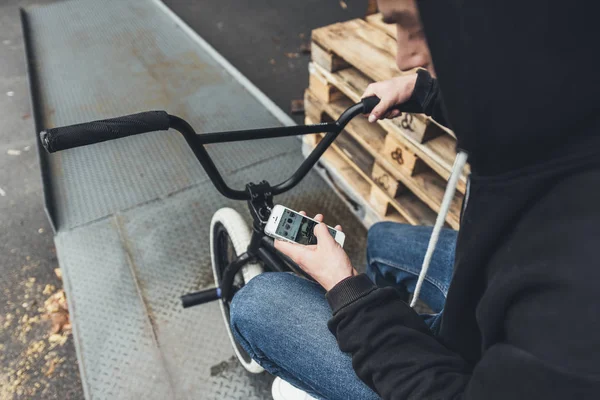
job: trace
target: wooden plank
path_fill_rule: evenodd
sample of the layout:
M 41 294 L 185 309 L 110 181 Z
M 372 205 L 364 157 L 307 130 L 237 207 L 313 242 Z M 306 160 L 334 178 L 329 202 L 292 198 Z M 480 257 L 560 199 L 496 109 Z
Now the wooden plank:
M 403 132 L 407 135 L 412 137 L 420 143 L 425 143 L 435 138 L 446 134 L 445 130 L 440 128 L 440 124 L 433 123 L 433 119 L 428 119 L 422 114 L 402 113 L 396 118 L 387 120 L 388 122 L 397 126 L 398 130 Z
M 452 137 L 445 135 L 443 135 L 431 141 L 426 144 L 427 148 L 439 157 L 441 162 L 448 166 L 452 166 L 453 165 L 456 152 L 456 140 Z M 464 194 L 465 186 L 465 182 L 463 182 L 470 173 L 470 167 L 467 163 L 463 171 L 463 175 L 459 184 L 459 190 Z
M 387 207 L 384 212 L 374 211 L 380 217 L 373 220 L 373 216 L 369 217 L 369 221 L 362 221 L 368 226 L 381 220 L 387 220 L 402 223 L 432 225 L 435 220 L 435 214 L 429 209 L 413 194 L 407 190 L 398 194 L 395 199 L 393 197 L 384 195 Z M 374 204 L 369 201 L 376 185 L 371 182 L 366 175 L 341 152 L 334 143 L 331 148 L 326 151 L 323 158 L 330 168 L 335 168 L 336 175 L 341 175 L 346 183 L 351 185 L 354 191 L 359 194 L 366 203 L 364 206 L 372 209 Z M 319 135 L 304 135 L 303 140 L 313 148 L 319 141 L 314 142 L 308 138 L 312 136 L 320 136 Z M 305 121 L 308 125 L 317 122 L 308 118 Z M 407 218 L 402 214 L 406 214 L 410 217 Z
M 421 164 L 417 165 L 415 154 L 410 154 L 414 147 L 403 147 L 403 155 L 409 162 L 412 168 L 403 167 L 394 160 L 392 155 L 384 153 L 385 144 L 377 150 L 371 148 L 367 142 L 362 139 L 362 135 L 358 133 L 353 120 L 346 127 L 346 131 L 351 134 L 362 147 L 373 156 L 378 163 L 383 167 L 394 180 L 400 182 L 404 185 L 433 210 L 439 211 L 445 187 L 446 181 L 427 165 Z M 463 195 L 459 192 L 455 196 L 447 221 L 453 228 L 457 229 L 459 225 L 460 213 Z M 333 119 L 338 117 L 333 111 L 332 103 L 328 104 L 319 103 L 317 99 L 307 90 L 305 94 L 305 105 L 321 109 Z M 345 109 L 345 106 L 340 104 L 337 109 Z M 389 140 L 393 136 L 387 135 L 385 141 Z M 369 173 L 369 179 L 374 178 Z M 404 144 L 409 142 L 400 142 Z
M 306 134 L 308 135 L 303 135 L 302 138 L 303 142 L 306 143 L 311 146 L 314 147 L 317 145 L 319 136 L 318 134 Z M 310 120 L 312 119 L 309 118 L 307 119 L 305 119 L 305 121 Z M 307 124 L 309 123 L 307 122 L 306 122 Z
M 305 119 L 308 118 L 314 121 L 321 121 L 322 117 L 321 115 L 323 111 L 322 111 L 321 107 L 318 107 L 316 101 L 311 101 L 311 97 L 307 96 L 308 91 L 309 90 L 305 91 L 304 104 L 304 109 Z M 316 98 L 316 96 L 312 96 L 312 98 Z
M 404 172 L 386 159 L 378 159 L 378 161 L 384 169 L 416 195 L 432 209 L 437 212 L 439 212 L 445 189 L 446 181 L 430 169 L 410 177 Z M 449 213 L 446 220 L 454 229 L 458 229 L 460 222 L 460 214 L 462 202 L 464 197 L 462 193 L 457 192 L 451 204 Z
M 375 156 L 380 152 L 383 147 L 384 141 L 387 134 L 386 131 L 377 125 L 369 123 L 364 116 L 360 115 L 352 119 L 345 129 L 372 155 Z M 312 90 L 305 91 L 305 102 L 309 108 L 317 109 L 328 114 L 332 119 L 336 119 L 349 107 L 354 103 L 345 97 L 330 103 L 325 103 L 321 102 L 313 95 Z
M 326 177 L 332 184 L 337 191 L 342 191 L 341 186 L 351 184 L 351 189 L 355 195 L 352 200 L 364 209 L 364 216 L 361 218 L 364 225 L 368 228 L 375 223 L 385 220 L 407 224 L 411 223 L 407 219 L 400 215 L 396 209 L 389 211 L 385 216 L 377 212 L 369 201 L 369 194 L 365 193 L 365 190 L 370 190 L 371 185 L 366 185 L 364 180 L 360 176 L 356 175 L 356 171 L 332 148 L 325 152 L 319 164 L 325 166 L 327 171 Z M 344 182 L 336 182 L 339 180 Z M 346 197 L 345 193 L 342 197 Z
M 362 137 L 366 143 L 360 143 L 374 155 L 383 149 L 382 142 L 382 138 L 389 132 L 407 147 L 441 176 L 445 179 L 449 178 L 455 155 L 455 140 L 448 136 L 441 136 L 424 144 L 416 143 L 395 130 L 394 126 L 384 123 L 375 125 L 368 123 L 364 117 L 360 116 L 352 120 L 347 129 L 351 134 L 355 126 L 357 126 L 355 136 L 360 142 Z M 328 113 L 333 119 L 337 119 L 346 108 L 352 104 L 351 100 L 341 99 L 327 105 L 319 104 L 317 107 Z M 462 177 L 459 181 L 458 190 L 464 194 L 466 187 L 466 176 L 470 171 L 467 165 Z M 381 126 L 386 127 L 388 130 L 380 129 Z M 347 87 L 342 91 L 347 94 Z M 314 95 L 311 101 L 315 102 Z M 344 69 L 344 73 L 348 71 Z
M 367 199 L 370 193 L 370 182 L 358 173 L 355 168 L 346 161 L 331 147 L 324 153 L 323 157 L 328 161 L 338 174 L 342 175 L 346 183 L 363 199 Z M 322 137 L 319 133 L 312 135 L 303 135 L 303 142 L 314 148 L 319 142 Z M 312 124 L 319 122 L 305 117 L 305 124 Z M 313 140 L 314 137 L 317 140 Z
M 370 78 L 363 74 L 355 68 L 351 67 L 332 73 L 323 69 L 319 66 L 311 63 L 308 68 L 310 72 L 314 71 L 321 75 L 354 102 L 359 102 L 368 85 L 373 82 Z M 417 140 L 421 142 L 426 130 L 428 126 L 433 120 L 423 114 L 410 114 L 412 117 L 409 133 Z M 399 129 L 403 129 L 399 123 Z M 385 120 L 389 122 L 393 120 Z
M 442 135 L 425 143 L 420 143 L 419 140 L 400 128 L 390 120 L 382 120 L 377 122 L 385 131 L 397 136 L 397 138 L 407 144 L 416 155 L 424 161 L 441 176 L 445 179 L 449 178 L 455 156 L 455 149 L 456 143 L 455 139 L 446 135 Z M 360 97 L 369 82 L 368 78 L 352 67 L 333 73 L 324 70 L 317 65 L 311 64 L 309 68 L 315 69 L 317 73 L 321 74 L 330 82 L 334 85 L 353 102 L 360 102 Z M 465 193 L 466 187 L 466 176 L 463 174 L 459 180 L 458 189 L 461 193 Z M 468 167 L 464 172 L 468 174 Z
M 362 222 L 367 228 L 383 219 L 373 208 L 370 202 L 368 201 L 372 185 L 353 167 L 332 147 L 325 152 L 319 163 L 328 169 L 327 177 L 330 181 L 338 177 L 343 180 L 345 185 L 349 185 L 355 197 L 359 197 L 360 206 L 364 207 L 365 213 Z M 399 214 L 397 210 L 393 209 L 385 216 L 385 220 L 408 224 L 408 220 Z M 304 135 L 303 140 L 311 150 L 316 146 L 317 142 L 312 142 L 309 138 L 316 135 Z M 311 125 L 317 122 L 306 117 L 305 122 Z M 332 182 L 337 191 L 341 185 Z M 347 196 L 344 193 L 343 197 Z
M 347 157 L 349 161 L 356 165 L 359 170 L 363 172 L 366 176 L 370 178 L 373 167 L 375 161 L 373 156 L 366 151 L 350 134 L 343 130 L 338 136 L 334 142 L 334 145 Z
M 347 62 L 367 75 L 375 81 L 390 79 L 400 74 L 395 62 L 396 41 L 383 32 L 377 29 L 360 19 L 355 19 L 342 23 L 338 23 L 313 30 L 312 35 L 313 41 L 326 50 L 338 55 Z
M 343 93 L 333 85 L 326 80 L 323 76 L 315 72 L 309 74 L 309 87 L 312 93 L 321 101 L 327 103 L 334 101 L 341 98 L 345 97 Z
M 344 60 L 337 55 L 331 52 L 324 49 L 313 41 L 311 44 L 311 58 L 313 62 L 330 72 L 335 72 L 342 69 L 349 67 L 350 65 Z
M 366 18 L 367 22 L 376 28 L 382 31 L 395 40 L 397 37 L 396 28 L 396 24 L 387 24 L 383 22 L 382 15 L 380 12 L 375 14 L 369 15 Z
M 375 158 L 370 152 L 359 143 L 354 136 L 346 132 L 342 132 L 331 146 L 348 163 L 367 181 L 372 185 L 378 185 L 372 178 L 372 171 L 374 167 L 376 157 L 381 157 L 381 153 L 375 153 Z M 435 213 L 412 192 L 405 190 L 396 190 L 388 195 L 387 201 L 392 204 L 404 218 L 413 224 L 433 224 L 435 217 Z M 317 100 L 311 98 L 310 91 L 306 92 L 307 103 L 313 103 Z M 400 188 L 397 177 L 390 180 L 396 188 Z M 403 208 L 405 203 L 409 208 Z M 387 214 L 383 212 L 382 216 Z
M 403 185 L 382 167 L 378 163 L 374 163 L 371 174 L 373 181 L 382 189 L 387 192 L 390 196 L 394 198 L 404 191 L 408 189 Z
M 371 80 L 378 81 L 390 79 L 405 73 L 411 73 L 415 71 L 398 71 L 395 61 L 396 45 L 395 35 L 390 36 L 382 30 L 360 19 L 335 24 L 314 30 L 312 35 L 313 39 L 321 49 L 317 49 L 317 59 L 321 50 L 328 54 L 336 54 L 352 66 L 368 76 Z M 454 133 L 449 129 L 439 124 L 429 117 L 421 116 L 419 118 L 435 124 L 444 132 L 454 137 Z M 421 142 L 428 139 L 428 137 L 421 137 Z M 332 72 L 336 70 L 325 68 Z
M 410 192 L 406 192 L 393 199 L 384 191 L 376 185 L 372 185 L 369 199 L 374 208 L 382 217 L 387 219 L 389 215 L 393 214 L 394 209 L 398 214 L 405 213 L 414 217 L 408 221 L 414 225 L 433 225 L 435 222 L 435 214 L 428 209 L 424 214 L 423 204 L 414 196 L 408 196 Z
M 394 198 L 384 192 L 388 202 L 397 210 L 399 214 L 403 217 L 410 223 L 414 225 L 432 225 L 435 221 L 435 213 L 416 196 L 411 191 L 402 191 Z M 348 157 L 346 153 L 339 148 L 334 141 L 331 148 L 335 150 L 343 159 L 361 175 L 363 179 L 367 181 L 372 187 L 377 185 L 370 179 L 370 172 L 363 171 L 359 166 L 352 161 L 352 158 Z M 386 208 L 386 211 L 379 214 L 382 218 L 390 214 Z M 370 200 L 370 194 L 364 198 Z M 407 204 L 409 207 L 405 209 L 404 204 Z M 370 193 L 374 190 L 371 187 Z
M 387 135 L 384 143 L 384 147 L 382 153 L 387 160 L 398 168 L 402 169 L 411 176 L 418 172 L 415 168 L 419 165 L 417 161 L 418 159 L 415 153 L 411 151 L 409 147 L 399 140 L 393 135 Z

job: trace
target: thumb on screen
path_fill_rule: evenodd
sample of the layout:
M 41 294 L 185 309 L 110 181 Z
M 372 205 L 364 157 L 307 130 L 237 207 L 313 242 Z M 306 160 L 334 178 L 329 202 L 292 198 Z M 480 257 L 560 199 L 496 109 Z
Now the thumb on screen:
M 314 229 L 314 233 L 317 239 L 318 244 L 328 244 L 330 245 L 335 243 L 335 241 L 333 237 L 330 233 L 325 223 L 319 223 Z

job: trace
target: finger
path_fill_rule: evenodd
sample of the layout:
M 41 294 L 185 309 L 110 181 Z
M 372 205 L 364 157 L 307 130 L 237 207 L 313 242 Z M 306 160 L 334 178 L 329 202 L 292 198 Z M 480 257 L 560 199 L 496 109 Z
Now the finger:
M 341 232 L 342 230 L 342 226 L 340 225 L 336 225 L 334 229 Z
M 369 116 L 368 121 L 372 123 L 383 117 L 388 110 L 393 105 L 393 101 L 391 99 L 387 98 L 382 98 L 378 105 L 374 108 Z
M 368 85 L 364 93 L 362 94 L 361 99 L 362 100 L 368 97 L 370 97 L 374 95 L 377 95 L 374 85 L 375 84 L 372 84 Z M 365 116 L 367 115 L 366 113 Z
M 374 85 L 373 84 L 369 84 L 365 90 L 361 97 L 361 100 L 365 98 L 369 97 L 376 94 L 375 91 Z
M 318 246 L 331 246 L 336 243 L 333 237 L 330 233 L 327 227 L 324 223 L 319 223 L 314 229 L 314 233 L 317 239 Z
M 384 115 L 383 115 L 378 119 L 390 119 L 395 118 L 399 115 L 403 113 L 402 112 L 395 109 L 391 109 L 391 110 L 386 111 Z
M 304 216 L 306 216 L 307 215 L 305 211 L 299 211 L 299 215 L 300 214 Z
M 386 111 L 384 114 L 379 117 L 379 119 L 387 119 L 389 117 L 390 113 L 390 111 Z
M 401 111 L 394 109 L 387 114 L 385 118 L 392 119 L 398 117 L 401 113 Z
M 305 246 L 276 239 L 274 242 L 274 247 L 279 251 L 295 261 L 299 258 L 302 253 L 307 250 Z
M 313 219 L 319 222 L 320 224 L 323 221 L 324 217 L 322 214 L 317 214 Z

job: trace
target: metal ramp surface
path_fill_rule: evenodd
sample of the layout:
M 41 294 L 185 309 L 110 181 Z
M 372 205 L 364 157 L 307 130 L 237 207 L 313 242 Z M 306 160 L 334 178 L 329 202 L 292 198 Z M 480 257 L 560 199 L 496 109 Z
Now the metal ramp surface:
M 184 311 L 179 304 L 179 295 L 212 285 L 208 228 L 212 214 L 220 207 L 231 206 L 249 218 L 245 203 L 226 200 L 213 187 L 182 138 L 176 132 L 156 132 L 49 155 L 39 151 L 47 210 L 56 233 L 55 240 L 73 322 L 73 333 L 86 398 L 94 399 L 270 399 L 270 376 L 248 376 L 234 359 L 216 302 Z M 280 125 L 286 122 L 280 111 L 176 18 L 161 2 L 150 0 L 78 0 L 31 8 L 22 11 L 35 121 L 38 129 L 162 108 L 189 121 L 199 132 L 208 132 Z M 226 180 L 240 189 L 248 182 L 266 179 L 274 183 L 286 178 L 302 161 L 300 142 L 295 137 L 270 141 L 265 140 L 210 146 L 209 151 Z M 342 221 L 349 233 L 346 246 L 356 266 L 364 264 L 364 227 L 314 171 L 295 189 L 275 200 L 310 213 L 324 212 L 330 221 Z

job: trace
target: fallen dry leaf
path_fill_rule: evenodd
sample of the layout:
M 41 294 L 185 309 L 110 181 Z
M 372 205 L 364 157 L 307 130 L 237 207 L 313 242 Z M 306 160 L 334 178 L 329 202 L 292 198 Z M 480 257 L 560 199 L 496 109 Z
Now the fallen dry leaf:
M 61 311 L 62 312 L 52 313 L 51 316 L 52 325 L 51 332 L 52 334 L 56 334 L 62 332 L 66 325 L 69 324 L 69 327 L 70 326 L 68 313 Z
M 62 272 L 60 268 L 56 268 L 55 267 L 54 272 L 58 279 L 62 280 Z
M 48 340 L 51 344 L 55 344 L 64 345 L 68 339 L 68 336 L 66 335 L 57 334 L 53 334 L 49 336 Z
M 284 55 L 288 58 L 293 59 L 298 58 L 300 54 L 296 52 L 289 52 Z
M 302 99 L 298 99 L 296 100 L 292 100 L 291 103 L 291 113 L 294 114 L 299 114 L 304 113 L 304 102 Z
M 63 289 L 60 289 L 54 293 L 45 301 L 44 306 L 45 315 L 47 319 L 50 319 L 51 323 L 51 335 L 49 339 L 50 343 L 57 343 L 62 345 L 66 340 L 66 335 L 63 341 L 61 334 L 71 330 L 71 326 L 65 292 Z
M 26 287 L 28 288 L 32 288 L 36 281 L 36 278 L 34 277 L 30 277 L 25 284 Z M 26 298 L 28 297 L 27 295 Z
M 341 0 L 339 0 L 339 5 L 340 3 L 341 8 L 345 10 L 348 7 L 345 1 Z
M 43 292 L 44 295 L 49 295 L 53 293 L 56 289 L 54 285 L 48 284 L 47 284 L 44 289 Z
M 50 376 L 52 375 L 56 367 L 56 362 L 54 359 L 50 359 L 48 363 L 48 368 L 44 374 L 49 377 Z
M 303 54 L 311 54 L 311 47 L 310 43 L 302 43 L 299 48 L 299 52 Z

